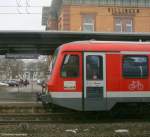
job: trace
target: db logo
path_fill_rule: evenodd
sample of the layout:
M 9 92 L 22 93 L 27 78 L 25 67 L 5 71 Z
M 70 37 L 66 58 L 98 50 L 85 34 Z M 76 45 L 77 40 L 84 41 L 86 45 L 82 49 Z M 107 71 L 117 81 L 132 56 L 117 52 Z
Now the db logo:
M 133 83 L 129 84 L 128 89 L 132 91 L 137 90 L 143 90 L 144 89 L 144 85 L 141 83 L 139 82 L 141 81 L 133 81 L 131 82 Z

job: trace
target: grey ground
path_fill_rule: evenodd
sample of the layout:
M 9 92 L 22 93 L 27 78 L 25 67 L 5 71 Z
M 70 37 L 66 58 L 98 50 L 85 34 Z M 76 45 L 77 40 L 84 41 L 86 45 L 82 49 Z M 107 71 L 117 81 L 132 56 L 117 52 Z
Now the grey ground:
M 11 134 L 11 136 L 16 136 L 20 134 L 20 136 L 35 137 L 75 137 L 73 136 L 78 137 L 130 137 L 128 136 L 135 137 L 149 137 L 150 135 L 150 123 L 148 122 L 139 122 L 141 123 L 135 122 L 118 123 L 120 122 L 116 123 L 101 123 L 93 124 L 89 123 L 71 124 L 66 124 L 60 123 L 54 124 L 48 123 L 50 124 L 30 124 L 24 123 L 16 125 L 1 125 L 0 128 L 0 136 L 6 136 Z M 115 131 L 120 129 L 125 130 L 128 132 L 120 133 L 115 133 L 117 132 Z
M 150 137 L 150 122 L 147 120 L 132 120 L 132 122 L 129 120 L 117 120 L 113 119 L 113 121 L 109 120 L 105 121 L 98 120 L 98 122 L 90 122 L 88 123 L 86 119 L 86 123 L 78 120 L 78 124 L 75 120 L 73 123 L 68 121 L 68 123 L 43 123 L 39 124 L 39 123 L 35 124 L 27 123 L 14 124 L 10 125 L 6 124 L 0 125 L 0 137 L 16 137 L 14 136 L 23 137 L 74 137 Z M 41 87 L 35 84 L 34 85 L 30 85 L 27 87 L 18 88 L 14 87 L 15 88 L 9 87 L 4 89 L 0 88 L 0 103 L 11 102 L 36 102 L 36 92 L 41 92 Z
M 26 87 L 0 87 L 0 103 L 5 102 L 35 102 L 36 100 L 36 94 L 37 92 L 41 92 L 42 89 L 41 86 L 40 86 L 35 83 L 32 86 L 31 84 Z

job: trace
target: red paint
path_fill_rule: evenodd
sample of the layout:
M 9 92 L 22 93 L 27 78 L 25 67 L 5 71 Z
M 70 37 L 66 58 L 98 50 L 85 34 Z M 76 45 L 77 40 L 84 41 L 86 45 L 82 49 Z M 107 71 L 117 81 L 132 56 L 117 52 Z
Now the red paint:
M 60 92 L 60 91 L 65 92 L 81 92 L 82 90 L 82 54 L 78 52 L 60 52 L 60 53 L 57 58 L 55 66 L 53 70 L 53 72 L 51 78 L 48 82 L 48 90 L 52 92 L 54 91 L 57 92 L 57 91 Z M 61 69 L 63 61 L 65 55 L 68 55 L 66 54 L 77 55 L 79 56 L 79 77 L 75 78 L 63 78 L 61 75 Z M 76 83 L 76 89 L 74 90 L 68 90 L 64 89 L 64 81 L 75 81 Z
M 120 89 L 120 80 L 121 74 L 120 69 L 121 71 L 120 59 L 120 55 L 118 54 L 107 54 L 106 57 L 106 90 L 109 91 L 119 91 Z
M 132 91 L 130 92 L 139 91 L 150 91 L 150 78 L 149 76 L 145 78 L 127 78 L 123 77 L 122 72 L 123 69 L 122 68 L 123 54 L 107 54 L 106 57 L 106 86 L 106 90 L 111 92 L 116 91 L 120 92 L 125 91 Z M 133 84 L 138 86 L 137 84 L 143 85 L 142 88 L 138 87 L 130 88 L 133 87 Z M 148 55 L 148 61 L 150 61 L 150 55 Z M 150 65 L 150 62 L 149 63 Z M 150 69 L 150 66 L 149 67 Z M 150 75 L 150 72 L 149 73 Z
M 106 73 L 106 90 L 111 92 L 118 91 L 118 92 L 123 91 L 127 91 L 136 92 L 140 91 L 141 88 L 139 88 L 142 85 L 142 91 L 150 91 L 150 76 L 149 76 L 146 78 L 137 79 L 133 78 L 124 78 L 122 75 L 122 66 L 123 56 L 124 55 L 119 52 L 125 51 L 138 52 L 150 52 L 150 43 L 133 43 L 107 42 L 97 43 L 99 42 L 93 42 L 87 41 L 89 42 L 78 42 L 66 44 L 64 44 L 61 48 L 57 58 L 56 63 L 53 70 L 51 78 L 48 82 L 48 90 L 52 92 L 52 91 L 59 92 L 82 92 L 83 88 L 83 74 L 82 70 L 83 68 L 82 63 L 83 65 L 82 58 L 83 60 L 82 53 L 83 52 L 101 52 L 106 53 L 106 70 L 104 70 Z M 62 78 L 60 74 L 61 72 L 61 68 L 63 60 L 63 59 L 66 54 L 69 54 L 78 55 L 80 59 L 80 76 L 77 78 Z M 76 90 L 65 90 L 64 87 L 64 81 L 76 81 L 77 86 Z M 150 75 L 150 55 L 148 55 L 149 71 L 149 75 Z M 140 86 L 136 86 L 132 88 L 131 89 L 132 85 L 140 85 Z M 129 85 L 131 85 L 130 89 Z

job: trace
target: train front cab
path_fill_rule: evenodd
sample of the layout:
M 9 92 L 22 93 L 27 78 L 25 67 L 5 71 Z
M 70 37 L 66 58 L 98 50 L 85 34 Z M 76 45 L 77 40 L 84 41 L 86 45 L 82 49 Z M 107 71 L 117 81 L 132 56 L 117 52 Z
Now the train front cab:
M 56 85 L 52 90 L 51 86 L 49 89 L 50 89 L 51 102 L 57 105 L 76 110 L 85 111 L 91 111 L 106 110 L 106 98 L 103 97 L 106 96 L 106 77 L 105 54 L 100 52 L 64 52 L 59 54 L 61 54 L 62 55 L 58 55 L 56 62 L 55 69 L 53 72 L 54 79 L 53 77 L 53 84 Z

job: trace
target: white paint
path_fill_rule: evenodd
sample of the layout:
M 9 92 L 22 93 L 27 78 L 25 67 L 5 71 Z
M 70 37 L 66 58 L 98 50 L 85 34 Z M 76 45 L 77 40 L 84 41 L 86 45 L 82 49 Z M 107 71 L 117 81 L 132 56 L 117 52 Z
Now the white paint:
M 96 43 L 96 44 L 100 43 L 101 45 L 101 43 L 108 44 L 106 43 L 116 44 L 117 47 L 117 44 L 127 44 L 125 43 L 135 45 L 136 44 L 141 44 L 139 45 L 143 44 L 150 44 L 150 42 L 144 42 L 134 41 L 136 42 L 132 41 L 134 42 L 130 41 L 102 41 L 90 40 L 91 43 Z M 121 33 L 120 32 L 120 34 L 121 34 Z M 114 44 L 114 46 L 115 46 L 115 45 Z M 138 45 L 137 45 L 137 46 L 138 46 Z
M 102 87 L 104 84 L 104 82 L 102 81 L 86 81 L 86 85 L 89 87 Z
M 132 92 L 126 91 L 121 91 L 123 92 L 117 91 L 112 91 L 114 92 L 110 91 L 107 91 L 106 96 L 105 94 L 104 98 L 108 97 L 106 98 L 117 98 L 115 97 L 119 98 L 122 97 L 120 98 L 129 97 L 127 98 L 134 97 L 150 97 L 150 91 L 135 91 L 137 92 L 130 91 Z M 59 91 L 61 92 L 49 92 L 50 95 L 54 98 L 82 98 L 82 92 L 71 92 L 67 91 L 69 92 L 65 92 Z
M 64 89 L 67 90 L 75 90 L 76 88 L 76 81 L 64 81 Z
M 113 52 L 115 51 L 110 52 L 106 51 L 106 55 L 109 54 L 113 55 L 112 54 L 126 55 L 146 55 L 150 54 L 150 52 L 141 51 L 137 52 L 139 51 L 123 51 Z
M 122 97 L 122 98 L 126 97 L 130 98 L 131 97 L 150 97 L 150 91 L 129 91 L 131 92 L 127 91 L 120 91 L 122 92 L 118 91 L 107 91 L 107 96 L 106 97 L 110 98 L 117 97 L 118 98 Z
M 82 92 L 71 92 L 67 91 L 69 92 L 50 92 L 50 94 L 52 97 L 53 98 L 82 98 Z
M 144 86 L 140 81 L 136 80 L 138 81 L 133 80 L 128 86 L 128 89 L 131 91 L 138 91 L 136 90 L 141 91 L 144 89 Z
M 76 134 L 78 130 L 77 128 L 75 129 L 70 129 L 64 130 L 67 132 L 71 132 Z
M 121 51 L 120 54 L 129 55 L 145 55 L 150 54 L 150 52 L 140 51 Z M 150 47 L 150 44 L 149 45 Z M 148 45 L 147 44 L 147 46 L 148 46 Z
M 114 131 L 117 133 L 126 133 L 130 132 L 126 129 L 119 129 Z

